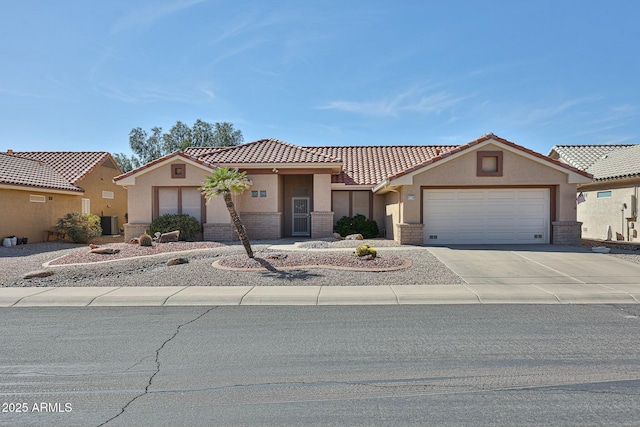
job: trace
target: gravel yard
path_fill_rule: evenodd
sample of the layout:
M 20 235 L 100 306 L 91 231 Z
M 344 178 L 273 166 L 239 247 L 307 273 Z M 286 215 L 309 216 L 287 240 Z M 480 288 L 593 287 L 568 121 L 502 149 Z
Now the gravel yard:
M 239 244 L 222 245 L 214 243 L 196 242 L 179 247 L 166 244 L 166 248 L 189 248 L 188 252 L 170 252 L 160 253 L 163 249 L 153 249 L 157 255 L 121 259 L 111 262 L 105 262 L 82 265 L 60 265 L 45 268 L 55 273 L 49 277 L 29 279 L 23 279 L 24 273 L 43 269 L 42 264 L 67 255 L 65 262 L 87 262 L 89 248 L 85 245 L 79 245 L 66 242 L 43 242 L 8 248 L 0 247 L 0 287 L 77 286 L 162 286 L 185 285 L 214 286 L 275 286 L 298 285 L 347 286 L 388 284 L 405 285 L 461 284 L 462 280 L 444 265 L 425 248 L 405 246 L 400 248 L 395 242 L 382 240 L 366 240 L 378 250 L 380 264 L 408 259 L 412 266 L 400 270 L 384 272 L 368 271 L 353 271 L 324 268 L 295 267 L 296 263 L 307 263 L 315 258 L 317 263 L 328 264 L 327 257 L 335 259 L 336 265 L 351 266 L 356 261 L 348 249 L 354 248 L 363 241 L 309 241 L 298 245 L 299 251 L 286 251 L 270 242 L 256 242 L 252 245 L 257 258 L 268 261 L 271 268 L 259 271 L 251 270 L 244 271 L 219 269 L 212 266 L 213 262 L 221 260 L 224 266 L 255 267 L 255 262 L 247 259 L 243 247 Z M 625 250 L 614 248 L 609 255 L 633 263 L 640 264 L 640 251 Z M 189 262 L 181 265 L 167 266 L 167 261 L 176 257 L 186 258 Z M 130 247 L 140 255 L 148 255 L 149 248 Z M 112 259 L 113 255 L 90 255 L 102 259 Z M 293 269 L 278 269 L 279 265 L 286 266 L 288 262 Z M 118 248 L 117 244 L 103 245 Z M 371 261 L 358 261 L 366 264 Z
M 38 243 L 9 248 L 0 248 L 0 286 L 30 287 L 35 286 L 167 286 L 188 284 L 203 286 L 271 286 L 304 285 L 347 286 L 386 284 L 461 284 L 462 280 L 439 261 L 425 249 L 410 247 L 384 249 L 384 245 L 397 246 L 383 241 L 366 241 L 377 247 L 380 260 L 396 258 L 412 261 L 411 267 L 400 270 L 385 272 L 350 271 L 322 268 L 296 268 L 284 270 L 273 269 L 258 271 L 221 270 L 211 266 L 214 261 L 228 257 L 245 260 L 246 255 L 242 246 L 237 244 L 180 252 L 166 253 L 151 257 L 129 258 L 111 262 L 82 265 L 63 265 L 46 268 L 54 272 L 52 276 L 41 278 L 23 279 L 24 274 L 31 271 L 43 269 L 42 264 L 65 255 L 78 259 L 88 252 L 88 246 L 59 242 Z M 270 255 L 286 253 L 294 258 L 302 254 L 315 254 L 325 257 L 333 252 L 298 251 L 290 252 L 269 249 L 273 244 L 258 242 L 252 244 L 256 257 L 272 261 Z M 167 259 L 182 257 L 188 259 L 188 264 L 166 266 Z M 305 242 L 305 244 L 331 250 L 331 246 L 325 247 L 326 242 Z M 337 242 L 344 248 L 355 248 L 360 242 Z M 351 251 L 339 250 L 334 253 L 339 256 L 349 255 Z

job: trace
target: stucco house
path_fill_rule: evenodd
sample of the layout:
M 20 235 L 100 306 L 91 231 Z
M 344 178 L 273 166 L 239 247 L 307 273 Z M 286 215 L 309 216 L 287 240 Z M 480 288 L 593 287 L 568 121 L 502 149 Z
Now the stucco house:
M 0 237 L 10 236 L 27 237 L 29 242 L 39 242 L 48 238 L 46 231 L 56 226 L 57 219 L 71 212 L 81 212 L 95 214 L 101 216 L 117 216 L 120 225 L 124 223 L 127 206 L 126 189 L 113 183 L 113 178 L 123 173 L 110 154 L 106 152 L 16 152 L 9 150 L 0 154 Z
M 583 145 L 579 146 L 563 145 L 554 146 L 549 154 L 553 158 L 593 174 L 593 181 L 577 185 L 577 219 L 582 223 L 582 236 L 586 238 L 640 241 L 638 234 L 638 201 L 640 181 L 640 145 Z M 611 230 L 610 236 L 607 230 Z
M 576 220 L 576 185 L 591 182 L 591 174 L 488 133 L 467 144 L 459 146 L 360 146 L 324 147 L 298 146 L 274 139 L 266 139 L 231 147 L 189 148 L 183 152 L 175 152 L 114 178 L 114 183 L 127 188 L 129 221 L 125 226 L 125 240 L 143 234 L 153 219 L 165 213 L 189 213 L 202 222 L 204 240 L 232 240 L 236 238 L 224 201 L 213 199 L 207 206 L 198 188 L 213 169 L 220 166 L 235 167 L 246 172 L 253 184 L 250 190 L 235 197 L 235 203 L 251 239 L 275 239 L 290 236 L 324 237 L 332 235 L 337 219 L 359 213 L 377 221 L 385 237 L 407 244 L 534 243 L 580 243 L 580 225 Z

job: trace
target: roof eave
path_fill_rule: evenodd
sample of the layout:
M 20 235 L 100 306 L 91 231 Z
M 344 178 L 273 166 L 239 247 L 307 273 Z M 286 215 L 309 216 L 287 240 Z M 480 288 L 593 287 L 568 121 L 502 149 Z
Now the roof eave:
M 0 189 L 16 190 L 21 191 L 41 192 L 48 193 L 60 194 L 71 195 L 77 196 L 78 195 L 84 194 L 84 190 L 80 188 L 76 190 L 70 190 L 60 189 L 49 187 L 44 187 L 28 185 L 16 184 L 0 183 Z

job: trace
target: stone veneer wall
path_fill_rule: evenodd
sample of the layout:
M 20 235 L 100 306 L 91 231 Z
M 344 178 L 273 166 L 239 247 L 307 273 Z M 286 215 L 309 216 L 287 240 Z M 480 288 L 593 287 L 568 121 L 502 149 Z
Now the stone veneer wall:
M 401 223 L 396 225 L 396 233 L 393 239 L 401 244 L 412 245 L 423 245 L 424 241 L 424 224 L 419 224 Z
M 136 238 L 145 233 L 146 233 L 150 226 L 150 224 L 134 224 L 126 223 L 123 225 L 124 231 L 124 241 L 128 243 L 131 239 Z
M 582 222 L 574 221 L 552 221 L 553 233 L 553 244 L 578 246 L 581 245 L 581 230 Z
M 239 239 L 232 223 L 205 223 L 203 226 L 203 237 L 204 241 L 228 241 L 239 240 Z
M 250 240 L 268 240 L 279 239 L 283 236 L 281 228 L 282 228 L 282 212 L 242 212 L 239 215 L 244 225 Z
M 315 211 L 310 213 L 311 217 L 311 238 L 318 238 L 329 237 L 333 236 L 333 224 L 334 212 L 330 211 Z

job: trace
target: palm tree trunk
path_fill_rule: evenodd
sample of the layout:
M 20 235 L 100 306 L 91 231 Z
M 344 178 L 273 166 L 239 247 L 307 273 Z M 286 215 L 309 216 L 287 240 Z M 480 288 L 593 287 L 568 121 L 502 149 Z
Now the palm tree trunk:
M 244 226 L 238 214 L 235 209 L 232 199 L 231 194 L 227 193 L 224 193 L 223 196 L 224 199 L 231 218 L 249 258 L 254 258 L 254 256 L 249 239 Z

